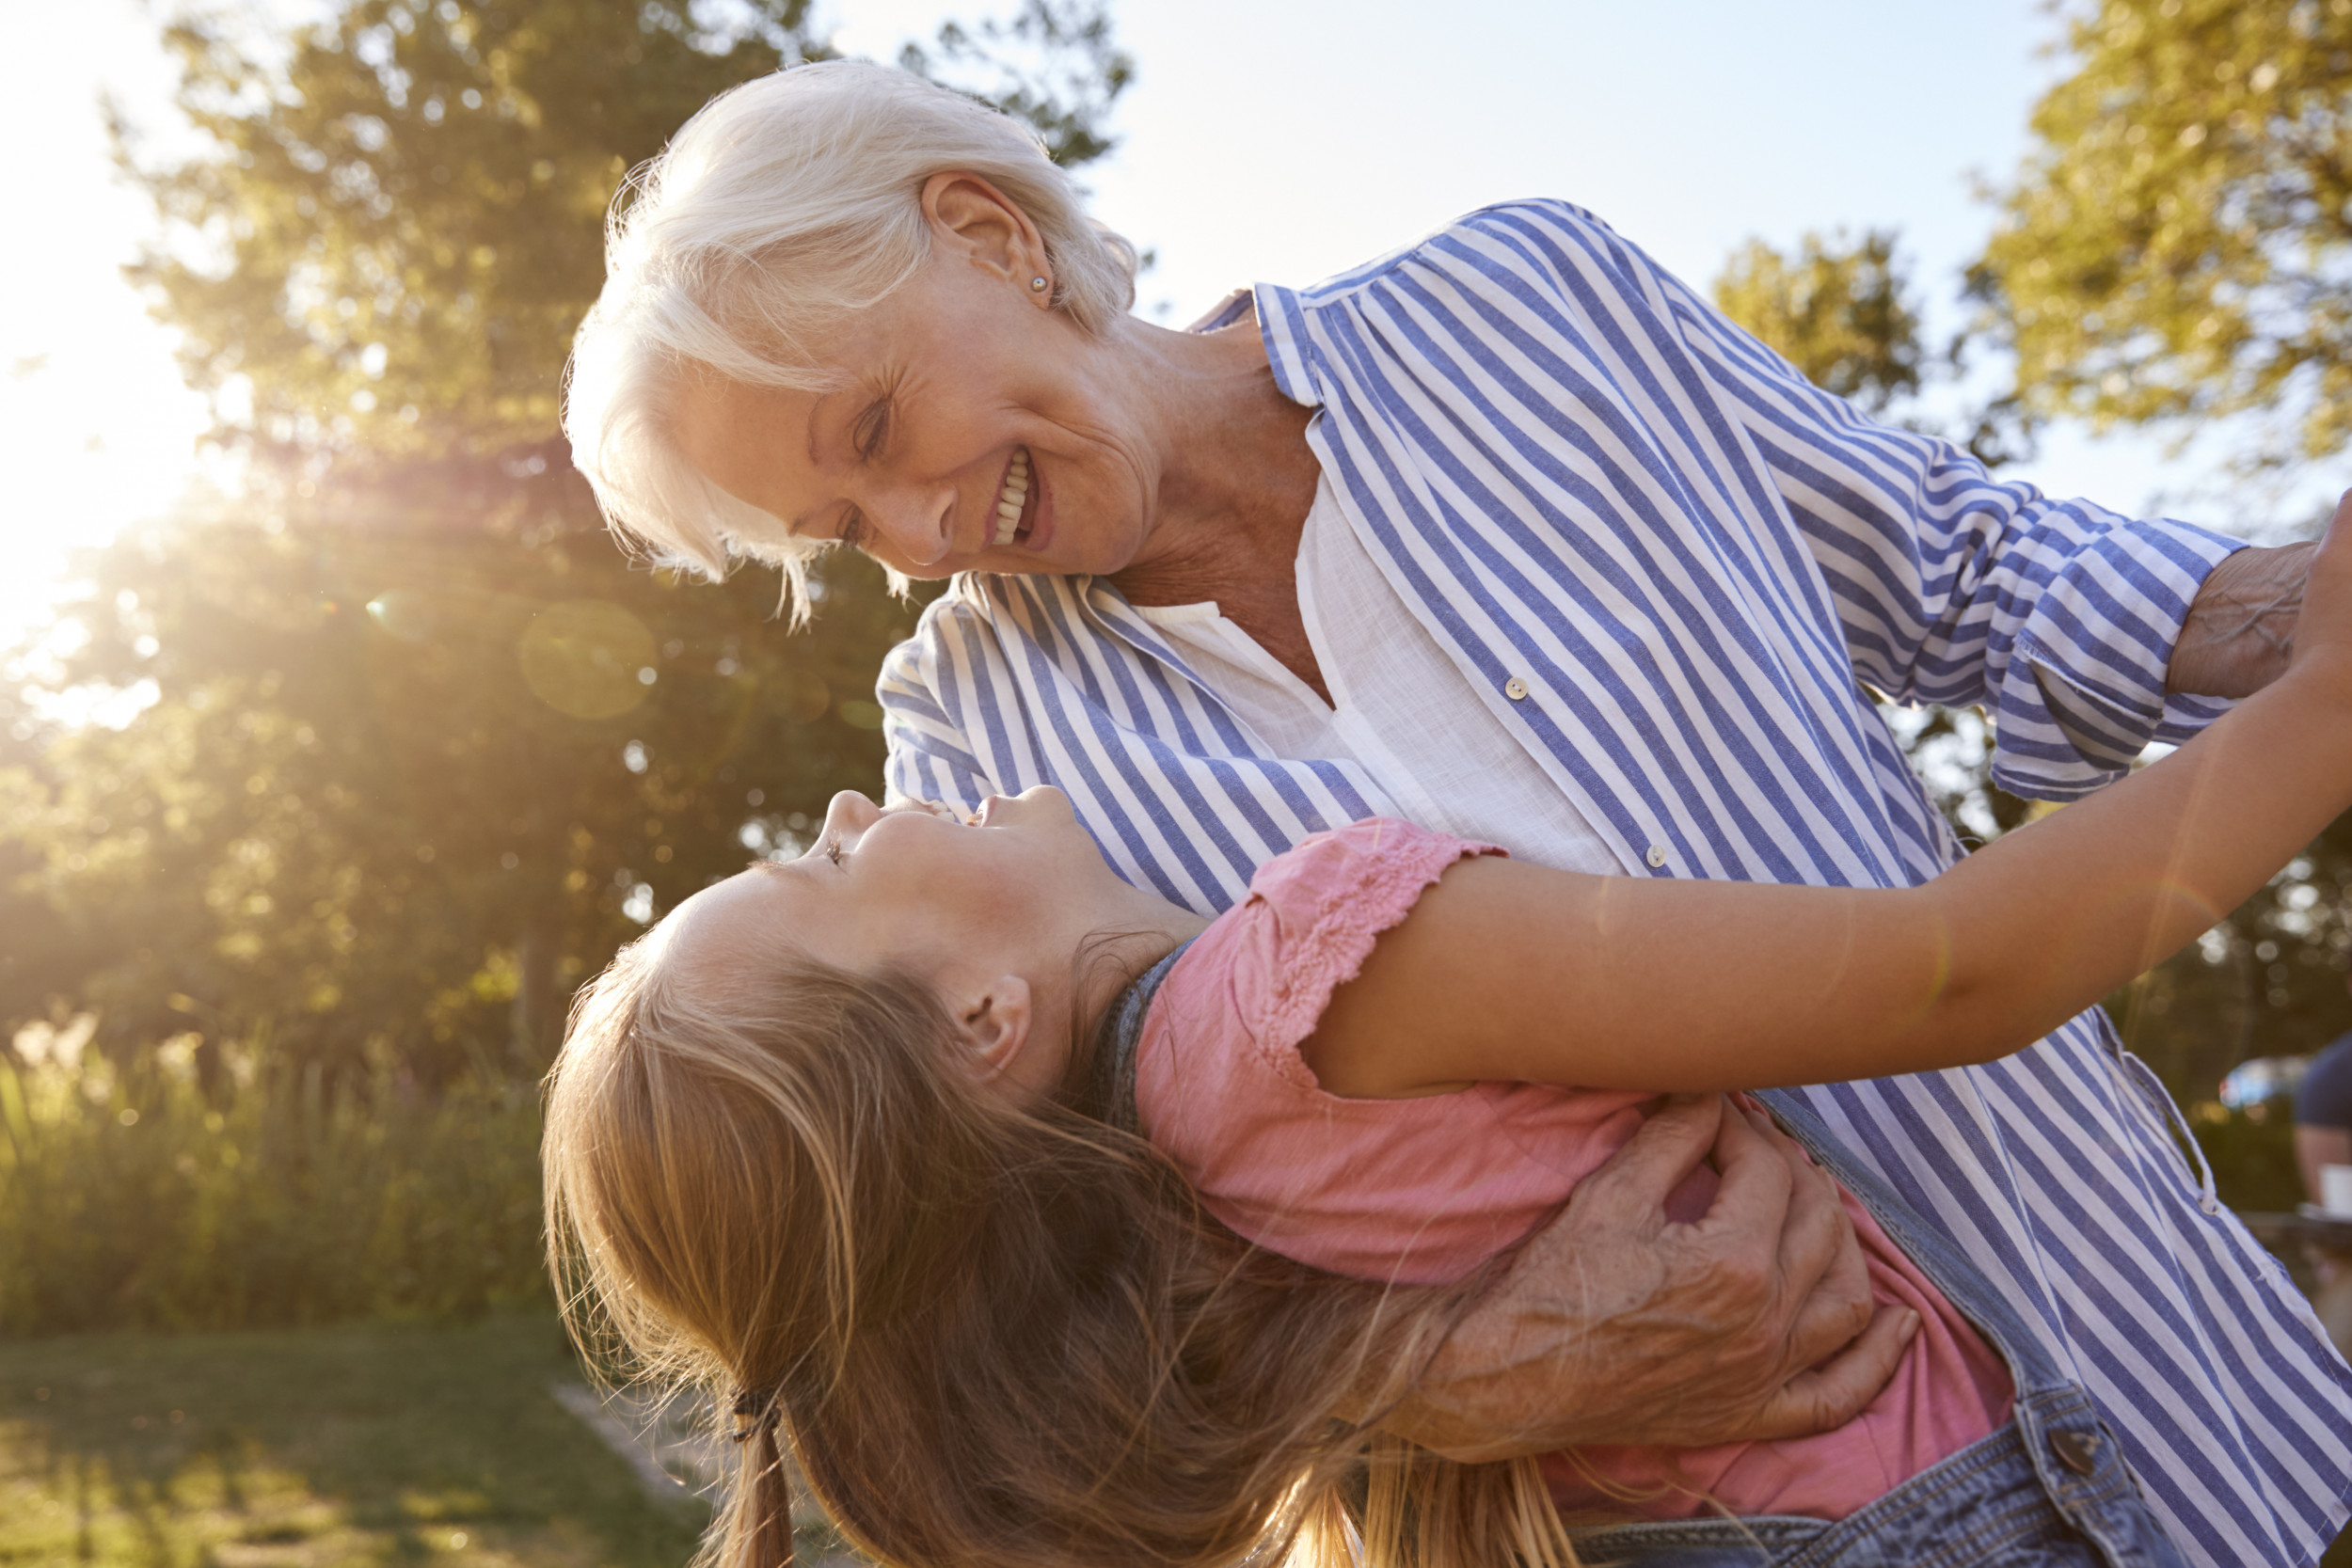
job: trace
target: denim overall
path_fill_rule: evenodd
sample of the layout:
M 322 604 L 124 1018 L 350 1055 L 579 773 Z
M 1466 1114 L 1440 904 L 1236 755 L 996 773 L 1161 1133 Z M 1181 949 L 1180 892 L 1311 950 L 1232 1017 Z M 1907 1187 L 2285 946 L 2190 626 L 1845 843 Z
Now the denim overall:
M 1765 1096 L 1782 1126 L 1864 1203 L 1886 1232 L 2007 1360 L 2017 1391 L 2010 1422 L 1837 1522 L 1786 1515 L 1659 1521 L 1577 1531 L 1576 1545 L 1582 1561 L 1682 1568 L 1951 1568 L 1980 1564 L 2012 1568 L 2185 1568 L 2184 1560 L 2143 1505 L 2118 1447 L 2082 1389 L 2071 1383 L 2010 1306 L 1947 1239 L 1931 1229 L 1874 1174 L 1858 1166 L 1813 1115 L 1784 1096 Z M 1149 1002 L 1184 948 L 1179 947 L 1132 984 L 1106 1015 L 1086 1095 L 1102 1118 L 1135 1131 L 1135 1059 Z

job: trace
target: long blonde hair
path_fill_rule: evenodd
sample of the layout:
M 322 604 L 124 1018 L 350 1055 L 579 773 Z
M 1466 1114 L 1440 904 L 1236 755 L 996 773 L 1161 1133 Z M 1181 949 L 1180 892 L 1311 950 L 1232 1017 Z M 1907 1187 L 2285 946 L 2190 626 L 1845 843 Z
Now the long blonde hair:
M 741 1473 L 705 1553 L 715 1568 L 774 1568 L 790 1560 L 790 1504 L 779 1437 L 828 1514 L 866 1552 L 924 1568 L 1097 1568 L 1105 1563 L 1410 1564 L 1417 1568 L 1565 1567 L 1575 1557 L 1533 1462 L 1461 1466 L 1369 1430 L 1406 1393 L 1481 1284 L 1403 1290 L 1333 1276 L 1247 1244 L 1206 1215 L 1175 1168 L 1146 1143 L 1059 1103 L 1021 1112 L 948 1067 L 952 1022 L 929 988 L 900 974 L 853 975 L 786 953 L 750 972 L 680 984 L 660 929 L 621 954 L 581 998 L 548 1088 L 545 1166 L 550 1262 L 572 1330 L 589 1348 L 624 1351 L 644 1373 L 701 1384 L 749 1419 Z

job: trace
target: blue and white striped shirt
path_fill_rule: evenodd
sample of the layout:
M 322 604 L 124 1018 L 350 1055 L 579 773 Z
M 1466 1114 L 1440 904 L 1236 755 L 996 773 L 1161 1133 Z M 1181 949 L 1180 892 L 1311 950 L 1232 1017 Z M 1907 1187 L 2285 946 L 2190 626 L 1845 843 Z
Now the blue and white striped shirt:
M 1472 686 L 1633 874 L 1861 886 L 1917 884 L 1960 852 L 1857 680 L 1898 699 L 1983 705 L 1996 718 L 1995 780 L 2018 793 L 2071 799 L 2116 777 L 2151 738 L 2185 738 L 2220 707 L 2163 692 L 2169 653 L 2199 583 L 2233 543 L 2178 522 L 2141 522 L 1993 480 L 1966 453 L 1931 437 L 1875 426 L 1816 388 L 1589 214 L 1557 202 L 1499 206 L 1312 290 L 1255 289 L 1262 335 L 1282 392 L 1318 411 L 1308 438 L 1353 528 Z M 2300 1568 L 2333 1536 L 2352 1487 L 2352 1378 L 2281 1272 L 2183 1164 L 2164 1092 L 2095 1010 L 1994 1066 L 1793 1092 L 2000 1285 L 2103 1406 L 2162 1519 L 2197 1561 Z M 1382 810 L 1382 792 L 1355 762 L 1279 759 L 1104 579 L 968 576 L 931 607 L 882 672 L 891 792 L 961 806 L 1043 783 L 1061 787 L 1120 874 L 1205 915 L 1239 899 L 1255 866 L 1307 835 Z

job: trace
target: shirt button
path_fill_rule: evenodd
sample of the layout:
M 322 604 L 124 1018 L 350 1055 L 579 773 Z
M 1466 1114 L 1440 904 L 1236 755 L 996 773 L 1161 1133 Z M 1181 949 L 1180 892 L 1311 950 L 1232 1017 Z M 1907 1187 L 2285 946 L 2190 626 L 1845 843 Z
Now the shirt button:
M 1519 677 L 1514 676 L 1507 679 L 1502 688 L 1504 693 L 1511 701 L 1518 702 L 1526 698 L 1530 689 L 1526 681 Z
M 1645 858 L 1647 864 L 1652 868 L 1661 868 L 1666 864 L 1667 855 L 1662 847 L 1652 845 L 1647 848 Z

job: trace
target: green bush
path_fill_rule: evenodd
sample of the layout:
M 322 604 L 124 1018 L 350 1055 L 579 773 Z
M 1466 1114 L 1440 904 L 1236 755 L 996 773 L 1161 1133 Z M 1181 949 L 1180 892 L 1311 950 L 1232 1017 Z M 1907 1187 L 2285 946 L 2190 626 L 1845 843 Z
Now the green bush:
M 2217 1195 L 2229 1207 L 2241 1212 L 2290 1212 L 2304 1197 L 2295 1155 L 2291 1102 L 2281 1098 L 2234 1109 L 2209 1100 L 2187 1106 L 2188 1120 L 2215 1175 Z
M 262 1068 L 262 1050 L 229 1051 L 208 1098 L 183 1044 L 167 1041 L 127 1070 L 75 1049 L 71 1033 L 25 1059 L 0 1049 L 0 1336 L 128 1328 L 264 1328 L 364 1319 L 459 1322 L 496 1308 L 548 1305 L 540 1243 L 537 1095 L 528 1085 L 468 1077 L 427 1096 L 389 1071 L 329 1088 L 315 1069 Z M 2188 1110 L 2226 1202 L 2238 1209 L 2290 1210 L 2300 1196 L 2284 1104 L 2234 1111 L 2202 1101 Z
M 52 1051 L 30 1062 L 0 1053 L 0 1334 L 24 1335 L 114 1328 L 219 1328 L 301 1325 L 364 1317 L 447 1321 L 548 1300 L 539 1244 L 536 1097 L 527 1086 L 462 1082 L 426 1098 L 390 1075 L 328 1087 L 316 1070 L 256 1068 L 263 1053 L 231 1054 L 208 1096 L 168 1044 L 127 1072 L 77 1051 Z

